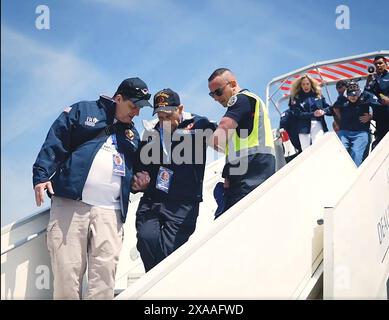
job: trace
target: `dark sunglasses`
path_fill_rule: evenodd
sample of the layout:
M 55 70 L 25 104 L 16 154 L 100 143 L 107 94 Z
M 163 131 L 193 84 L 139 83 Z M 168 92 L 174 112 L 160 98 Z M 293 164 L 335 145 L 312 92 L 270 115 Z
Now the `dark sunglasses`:
M 209 95 L 212 97 L 216 96 L 215 95 L 219 97 L 222 96 L 223 93 L 226 86 L 230 84 L 230 82 L 228 82 L 221 88 L 219 88 L 213 91 L 214 92 L 209 92 Z

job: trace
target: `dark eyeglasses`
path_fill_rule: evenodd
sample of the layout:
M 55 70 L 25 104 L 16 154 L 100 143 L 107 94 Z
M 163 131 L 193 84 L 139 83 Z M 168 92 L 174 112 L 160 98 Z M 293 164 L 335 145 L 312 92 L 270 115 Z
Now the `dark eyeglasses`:
M 216 96 L 215 95 L 219 97 L 222 96 L 223 93 L 226 86 L 230 84 L 230 82 L 228 82 L 222 87 L 217 89 L 212 92 L 209 92 L 209 95 L 212 97 Z

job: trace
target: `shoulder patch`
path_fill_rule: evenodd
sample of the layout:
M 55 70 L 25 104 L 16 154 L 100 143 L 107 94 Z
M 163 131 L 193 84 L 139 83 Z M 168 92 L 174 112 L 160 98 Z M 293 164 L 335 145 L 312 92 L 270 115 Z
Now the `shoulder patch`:
M 63 111 L 63 112 L 68 113 L 71 111 L 72 107 L 66 107 Z
M 227 107 L 230 107 L 234 105 L 237 101 L 237 95 L 233 95 L 233 97 L 232 95 L 227 103 Z

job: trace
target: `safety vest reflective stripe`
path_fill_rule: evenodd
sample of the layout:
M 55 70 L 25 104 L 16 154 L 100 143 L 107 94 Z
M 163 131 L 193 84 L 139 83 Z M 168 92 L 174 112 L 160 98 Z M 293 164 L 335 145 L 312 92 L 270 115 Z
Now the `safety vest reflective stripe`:
M 253 128 L 249 136 L 245 138 L 239 137 L 236 130 L 231 137 L 226 147 L 226 157 L 227 162 L 233 161 L 245 156 L 258 153 L 267 154 L 274 154 L 274 145 L 270 121 L 267 108 L 260 98 L 256 95 L 248 91 L 244 91 L 237 94 L 243 94 L 249 97 L 254 98 L 256 102 L 254 116 Z M 243 136 L 244 130 L 240 129 L 240 135 Z M 248 133 L 248 129 L 246 129 L 246 133 Z

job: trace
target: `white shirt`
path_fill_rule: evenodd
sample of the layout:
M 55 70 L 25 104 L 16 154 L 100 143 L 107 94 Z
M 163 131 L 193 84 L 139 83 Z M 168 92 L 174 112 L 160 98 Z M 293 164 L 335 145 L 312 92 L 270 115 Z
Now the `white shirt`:
M 112 142 L 112 135 L 110 135 L 95 156 L 90 169 L 88 175 L 82 194 L 82 201 L 88 204 L 108 209 L 120 209 L 120 197 L 121 177 L 113 174 L 113 155 L 117 153 L 116 147 Z

